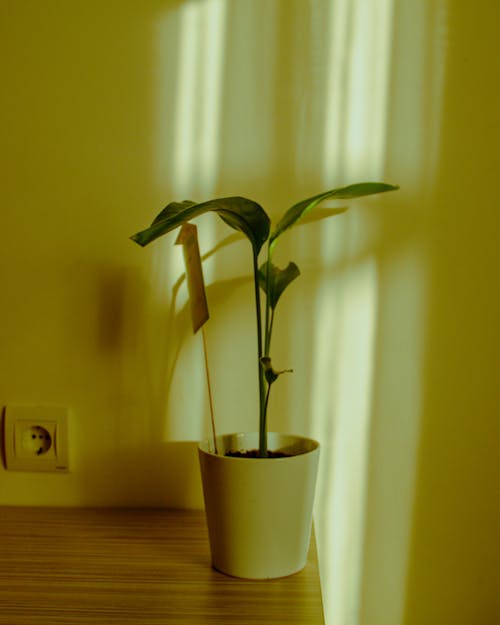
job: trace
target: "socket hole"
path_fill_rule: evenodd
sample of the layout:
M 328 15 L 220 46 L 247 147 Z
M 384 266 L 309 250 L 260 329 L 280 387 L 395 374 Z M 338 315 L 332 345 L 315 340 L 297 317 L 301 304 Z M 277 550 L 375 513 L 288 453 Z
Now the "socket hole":
M 26 451 L 38 456 L 42 455 L 48 452 L 52 445 L 52 439 L 50 433 L 44 428 L 40 426 L 32 426 L 25 431 L 23 437 L 23 446 Z

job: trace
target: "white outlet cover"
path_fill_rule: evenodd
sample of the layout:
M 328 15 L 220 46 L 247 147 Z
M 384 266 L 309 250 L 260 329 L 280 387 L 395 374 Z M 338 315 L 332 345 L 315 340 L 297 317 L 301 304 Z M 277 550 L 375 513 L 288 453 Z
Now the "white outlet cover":
M 7 470 L 12 470 L 38 472 L 65 472 L 69 471 L 68 450 L 68 416 L 69 412 L 68 407 L 36 405 L 8 405 L 5 410 L 4 419 L 4 439 L 5 461 Z

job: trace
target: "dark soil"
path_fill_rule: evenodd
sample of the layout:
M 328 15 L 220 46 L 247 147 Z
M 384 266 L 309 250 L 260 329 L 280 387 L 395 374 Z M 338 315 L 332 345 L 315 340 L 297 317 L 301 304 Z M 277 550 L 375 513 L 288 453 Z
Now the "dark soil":
M 242 451 L 229 451 L 224 454 L 228 457 L 247 458 L 261 458 L 257 449 Z M 268 453 L 267 458 L 278 458 L 289 457 L 292 455 L 282 452 L 269 450 Z

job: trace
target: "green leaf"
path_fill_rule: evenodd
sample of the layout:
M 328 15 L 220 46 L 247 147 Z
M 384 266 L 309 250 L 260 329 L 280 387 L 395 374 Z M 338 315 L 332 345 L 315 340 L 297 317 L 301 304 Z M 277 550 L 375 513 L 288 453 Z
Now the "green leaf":
M 272 245 L 280 235 L 292 226 L 320 203 L 327 199 L 348 199 L 381 193 L 398 189 L 398 186 L 377 182 L 363 182 L 327 191 L 302 201 L 292 206 L 283 216 L 276 226 L 270 238 L 270 244 Z
M 161 236 L 173 230 L 194 218 L 208 212 L 216 212 L 226 224 L 235 229 L 244 233 L 251 242 L 256 255 L 269 236 L 270 226 L 270 221 L 268 216 L 260 205 L 253 201 L 242 197 L 228 197 L 197 203 L 187 200 L 183 202 L 172 202 L 163 209 L 148 228 L 135 234 L 130 238 L 143 247 Z
M 267 296 L 270 307 L 274 311 L 279 299 L 286 288 L 290 283 L 300 275 L 299 267 L 291 261 L 285 269 L 281 269 L 276 266 L 270 261 L 267 261 L 260 266 L 258 274 L 259 285 Z M 269 293 L 266 291 L 269 284 Z M 269 276 L 267 275 L 268 271 L 269 266 Z
M 347 212 L 349 206 L 340 206 L 336 207 L 326 208 L 321 208 L 317 210 L 312 211 L 308 211 L 307 214 L 303 215 L 297 224 L 301 226 L 316 222 L 321 220 Z
M 189 200 L 185 200 L 181 202 L 173 202 L 167 205 L 155 218 L 152 223 L 153 226 L 161 222 L 168 217 L 172 217 L 176 214 L 180 214 L 186 209 L 196 205 L 197 203 L 193 201 Z

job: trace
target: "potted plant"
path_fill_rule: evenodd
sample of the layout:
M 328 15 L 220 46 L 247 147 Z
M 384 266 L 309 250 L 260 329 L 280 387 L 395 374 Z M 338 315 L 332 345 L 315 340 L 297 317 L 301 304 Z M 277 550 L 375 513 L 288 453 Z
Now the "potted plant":
M 257 432 L 219 436 L 212 446 L 209 440 L 199 444 L 199 457 L 213 566 L 230 575 L 249 578 L 273 578 L 295 573 L 305 565 L 310 538 L 314 492 L 320 447 L 316 441 L 302 437 L 268 432 L 268 407 L 271 387 L 280 375 L 286 372 L 274 370 L 270 354 L 276 307 L 284 291 L 301 273 L 293 261 L 282 270 L 273 263 L 273 253 L 281 235 L 306 217 L 317 206 L 328 199 L 345 200 L 395 190 L 397 186 L 379 182 L 363 182 L 324 192 L 296 203 L 286 211 L 273 229 L 268 215 L 257 202 L 241 197 L 226 197 L 198 203 L 192 201 L 170 202 L 155 218 L 149 227 L 130 237 L 142 247 L 206 212 L 216 212 L 228 226 L 243 233 L 251 243 L 257 338 L 257 371 L 259 386 L 259 426 Z M 344 212 L 347 207 L 316 212 L 320 219 Z M 264 253 L 266 258 L 259 264 L 259 256 Z

